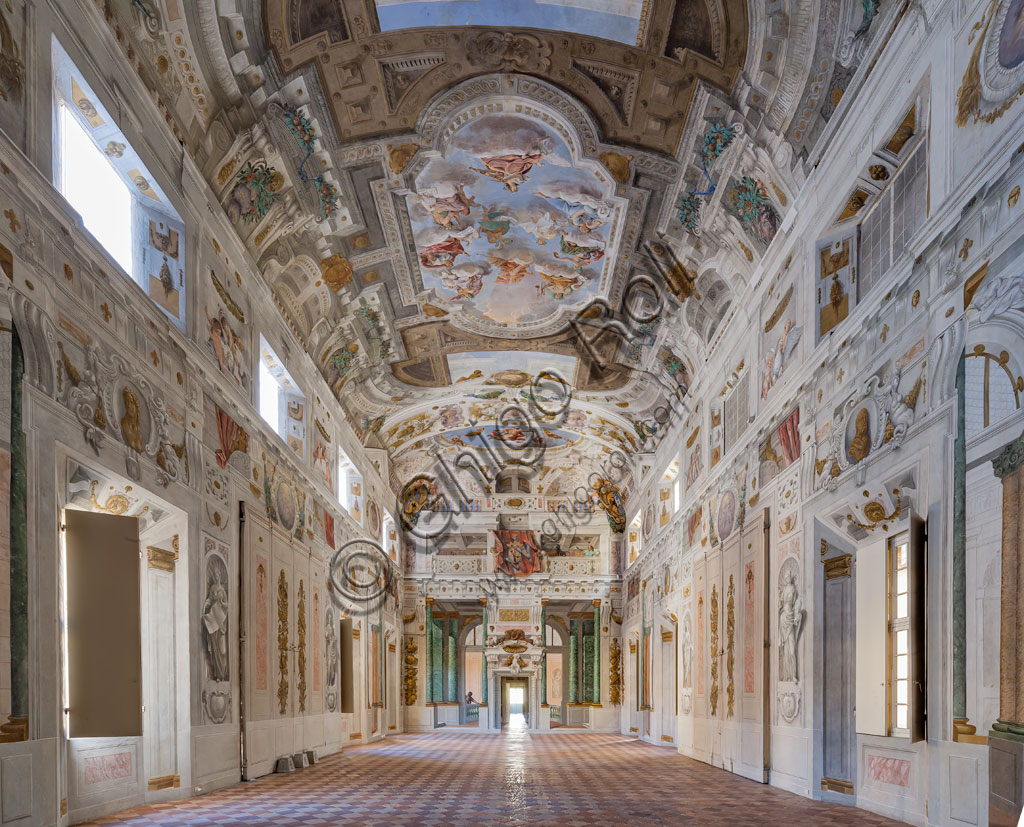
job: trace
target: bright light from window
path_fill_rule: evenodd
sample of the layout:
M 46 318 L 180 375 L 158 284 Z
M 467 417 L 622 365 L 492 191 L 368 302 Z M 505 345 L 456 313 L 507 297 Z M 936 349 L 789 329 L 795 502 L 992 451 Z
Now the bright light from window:
M 339 452 L 340 454 L 338 466 L 338 499 L 340 504 L 348 510 L 349 504 L 348 487 L 349 471 L 346 465 L 346 458 L 343 452 Z
M 261 358 L 259 362 L 259 376 L 258 385 L 260 414 L 275 433 L 279 432 L 280 422 L 279 417 L 280 413 L 279 400 L 280 386 L 277 379 L 271 372 L 265 360 Z
M 60 104 L 61 171 L 60 175 L 62 194 L 81 215 L 85 226 L 127 274 L 132 275 L 132 246 L 131 239 L 132 217 L 132 195 L 126 184 L 66 105 Z

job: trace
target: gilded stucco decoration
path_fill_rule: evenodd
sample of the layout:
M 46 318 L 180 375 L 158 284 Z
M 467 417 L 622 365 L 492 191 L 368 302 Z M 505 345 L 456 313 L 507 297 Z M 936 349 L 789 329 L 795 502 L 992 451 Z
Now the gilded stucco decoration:
M 621 647 L 617 638 L 612 637 L 609 646 L 609 702 L 613 705 L 619 705 L 621 702 L 620 698 L 621 694 Z
M 709 607 L 710 620 L 709 655 L 710 660 L 711 682 L 709 697 L 712 717 L 716 716 L 719 697 L 719 667 L 718 663 L 719 655 L 719 598 L 716 583 L 712 588 Z
M 1024 92 L 1024 36 L 1021 32 L 1019 4 L 991 0 L 980 19 L 971 30 L 968 39 L 973 45 L 956 97 L 955 123 L 960 128 L 972 123 L 991 124 L 1001 118 Z
M 417 703 L 418 683 L 418 647 L 414 637 L 410 636 L 406 639 L 404 659 L 405 666 L 404 677 L 404 702 L 406 706 L 413 706 Z
M 297 680 L 299 711 L 304 712 L 306 708 L 307 685 L 306 676 L 306 634 L 307 630 L 306 613 L 306 605 L 304 581 L 300 579 L 298 588 L 296 609 L 297 613 L 296 625 L 297 637 Z
M 277 692 L 279 711 L 281 715 L 286 714 L 289 699 L 290 687 L 288 676 L 289 646 L 289 600 L 288 585 L 284 569 L 280 569 L 277 585 L 277 609 L 278 629 L 277 636 L 279 667 L 279 680 Z
M 730 573 L 727 594 L 727 623 L 726 627 L 727 637 L 727 717 L 731 718 L 734 714 L 734 704 L 735 696 L 734 673 L 735 635 L 735 591 L 734 576 Z
M 98 453 L 108 435 L 113 437 L 129 448 L 125 459 L 127 475 L 136 480 L 141 476 L 140 457 L 146 457 L 158 467 L 157 479 L 163 486 L 177 480 L 184 480 L 186 475 L 184 434 L 180 443 L 174 443 L 170 435 L 170 417 L 165 402 L 149 379 L 137 373 L 132 365 L 119 353 L 105 354 L 94 344 L 89 344 L 85 349 L 82 367 L 78 367 L 69 352 L 71 343 L 58 342 L 59 360 L 56 364 L 57 400 L 72 411 L 82 426 L 85 439 Z
M 900 389 L 903 368 L 896 368 L 884 382 L 879 375 L 872 376 L 855 392 L 846 399 L 834 415 L 830 429 L 825 457 L 815 463 L 815 470 L 821 485 L 828 490 L 834 490 L 842 473 L 864 461 L 869 455 L 884 445 L 900 446 L 915 418 L 915 411 L 923 389 L 923 377 L 919 376 L 909 391 L 904 394 Z

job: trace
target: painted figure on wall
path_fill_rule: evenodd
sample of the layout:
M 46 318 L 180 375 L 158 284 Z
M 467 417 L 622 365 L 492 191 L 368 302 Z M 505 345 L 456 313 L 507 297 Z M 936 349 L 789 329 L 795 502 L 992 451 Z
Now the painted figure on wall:
M 478 206 L 472 195 L 467 196 L 463 184 L 446 187 L 449 194 L 442 196 L 439 187 L 431 191 L 422 191 L 418 196 L 422 205 L 437 225 L 446 229 L 462 229 L 461 219 L 470 215 L 471 207 Z
M 230 681 L 228 661 L 228 634 L 229 612 L 227 586 L 228 576 L 226 566 L 223 560 L 216 556 L 210 556 L 207 563 L 207 587 L 203 613 L 203 632 L 209 676 L 214 681 Z
M 684 619 L 683 625 L 681 645 L 682 663 L 682 687 L 688 689 L 692 687 L 692 667 L 693 645 L 690 617 L 687 614 Z
M 450 235 L 437 242 L 425 246 L 419 253 L 421 265 L 427 268 L 449 268 L 453 266 L 460 255 L 465 256 L 469 255 L 462 242 L 464 238 Z
M 562 299 L 567 297 L 577 288 L 585 283 L 584 279 L 578 275 L 571 276 L 554 273 L 548 273 L 538 270 L 538 274 L 543 283 L 536 286 L 538 295 L 548 295 L 555 299 Z
M 782 375 L 786 362 L 798 344 L 802 333 L 802 327 L 794 327 L 794 323 L 791 319 L 786 321 L 776 347 L 766 351 L 763 362 L 762 399 L 766 398 L 769 391 Z
M 315 442 L 312 458 L 314 467 L 325 481 L 330 491 L 334 493 L 334 475 L 329 458 L 327 444 L 318 438 Z
M 416 176 L 413 189 L 405 194 L 423 285 L 464 304 L 462 309 L 511 327 L 553 317 L 568 303 L 579 305 L 596 294 L 601 282 L 595 266 L 604 264 L 608 244 L 616 238 L 613 225 L 619 216 L 612 187 L 588 165 L 578 165 L 570 145 L 549 125 L 524 114 L 483 116 L 455 130 L 439 155 L 430 158 Z
M 242 387 L 247 387 L 248 373 L 244 340 L 233 331 L 223 310 L 218 308 L 216 316 L 211 318 L 208 307 L 205 311 L 208 328 L 208 345 L 215 356 L 220 370 L 224 374 L 230 376 Z
M 519 186 L 526 182 L 526 176 L 535 165 L 541 164 L 544 156 L 540 152 L 527 155 L 517 154 L 480 158 L 485 168 L 474 168 L 475 172 L 500 182 L 510 192 L 514 193 L 518 191 Z
M 784 564 L 780 572 L 779 599 L 779 680 L 787 682 L 799 682 L 797 645 L 805 614 L 802 599 L 796 584 L 797 576 L 794 566 L 788 566 Z

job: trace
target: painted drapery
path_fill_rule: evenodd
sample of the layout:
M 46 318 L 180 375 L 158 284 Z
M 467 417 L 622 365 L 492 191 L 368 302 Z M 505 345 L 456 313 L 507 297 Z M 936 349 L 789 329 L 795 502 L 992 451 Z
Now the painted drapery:
M 532 531 L 506 530 L 496 530 L 494 551 L 497 569 L 501 573 L 512 576 L 525 576 L 541 570 L 543 563 L 543 554 L 537 545 Z

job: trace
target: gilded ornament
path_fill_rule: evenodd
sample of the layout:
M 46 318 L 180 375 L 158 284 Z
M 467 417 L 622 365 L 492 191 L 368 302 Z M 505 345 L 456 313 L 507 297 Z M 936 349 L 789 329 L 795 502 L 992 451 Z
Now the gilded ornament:
M 218 295 L 225 306 L 240 323 L 245 324 L 245 314 L 225 289 L 212 269 L 211 268 L 210 275 L 211 281 Z
M 981 28 L 957 93 L 955 122 L 958 127 L 966 126 L 968 122 L 992 124 L 1001 117 L 1024 92 L 1024 85 L 1018 88 L 1015 92 L 987 111 L 983 111 L 983 93 L 980 66 L 982 51 L 986 41 L 989 28 L 1000 6 L 999 0 L 992 1 L 975 28 Z
M 299 711 L 304 713 L 306 706 L 306 694 L 307 686 L 305 674 L 306 670 L 306 614 L 304 581 L 300 579 L 298 590 L 297 605 L 297 629 L 298 647 L 297 662 L 299 705 Z
M 337 293 L 341 288 L 350 284 L 353 274 L 353 269 L 348 259 L 338 254 L 334 254 L 320 262 L 323 281 L 328 285 L 332 292 Z
M 920 299 L 920 290 L 915 290 L 914 294 L 913 294 L 911 303 L 914 308 L 918 306 Z
M 632 155 L 626 156 L 618 153 L 610 152 L 604 152 L 599 156 L 602 163 L 608 170 L 614 179 L 620 184 L 626 184 L 630 176 L 630 162 L 633 156 Z
M 786 293 L 768 319 L 765 324 L 763 332 L 768 333 L 776 325 L 787 308 L 793 293 L 793 287 L 791 284 Z
M 131 506 L 131 502 L 127 496 L 117 493 L 111 494 L 103 504 L 99 503 L 96 496 L 96 489 L 99 484 L 95 479 L 91 484 L 90 491 L 90 495 L 91 503 L 94 509 L 101 512 L 119 516 L 125 515 Z M 148 506 L 143 508 L 143 513 L 148 510 Z
M 386 149 L 389 159 L 389 164 L 392 174 L 397 175 L 401 173 L 419 150 L 420 146 L 414 143 L 404 143 L 396 146 L 391 144 L 386 145 Z
M 235 170 L 237 165 L 237 159 L 232 159 L 222 166 L 218 174 L 217 181 L 219 186 L 224 186 L 231 177 Z
M 727 688 L 727 717 L 734 717 L 734 701 L 735 697 L 734 678 L 735 619 L 735 599 L 734 576 L 730 574 L 727 595 L 727 674 L 728 681 Z
M 406 643 L 404 660 L 405 664 L 404 691 L 404 701 L 407 706 L 415 705 L 417 698 L 417 686 L 418 668 L 417 645 L 414 637 L 410 636 Z
M 616 705 L 620 704 L 621 690 L 621 648 L 617 638 L 612 638 L 609 649 L 609 701 L 612 705 Z
M 140 417 L 141 409 L 138 397 L 130 387 L 126 386 L 122 390 L 122 395 L 125 411 L 120 421 L 120 429 L 125 442 L 131 449 L 139 453 L 143 451 L 144 445 L 140 427 Z
M 718 613 L 719 605 L 717 590 L 717 583 L 712 588 L 710 603 L 710 639 L 709 643 L 711 670 L 711 685 L 709 697 L 711 708 L 711 715 L 716 717 L 719 692 L 718 681 L 719 674 L 718 669 L 719 623 Z
M 289 694 L 288 667 L 289 634 L 288 623 L 288 586 L 284 570 L 282 569 L 279 574 L 277 589 L 278 635 L 279 668 L 280 676 L 277 694 L 279 705 L 279 713 L 284 715 L 287 709 Z
M 880 164 L 870 165 L 868 170 L 872 180 L 879 181 L 886 181 L 889 177 L 889 170 L 883 165 Z
M 1019 199 L 1021 191 L 1020 185 L 1016 185 L 1009 193 L 1007 201 L 1007 205 L 1011 208 L 1015 206 Z
M 857 520 L 851 512 L 846 515 L 849 522 L 862 529 L 872 531 L 879 525 L 899 518 L 902 512 L 902 503 L 899 489 L 894 489 L 893 493 L 896 497 L 896 506 L 892 512 L 886 513 L 885 507 L 879 501 L 871 501 L 863 506 L 863 513 L 868 522 L 864 523 Z

